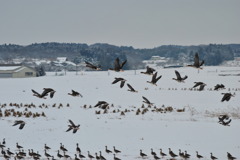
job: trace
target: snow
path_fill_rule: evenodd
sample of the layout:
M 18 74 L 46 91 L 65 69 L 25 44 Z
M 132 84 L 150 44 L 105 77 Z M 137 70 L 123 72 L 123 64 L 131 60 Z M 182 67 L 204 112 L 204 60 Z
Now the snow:
M 207 159 L 210 159 L 210 152 L 219 159 L 226 159 L 227 152 L 240 159 L 240 143 L 239 139 L 240 131 L 240 93 L 240 76 L 232 76 L 240 73 L 239 67 L 211 67 L 205 67 L 199 71 L 197 69 L 186 67 L 179 68 L 157 69 L 158 74 L 163 76 L 157 83 L 157 87 L 146 82 L 151 80 L 151 76 L 140 74 L 142 70 L 118 72 L 109 71 L 89 72 L 79 72 L 76 76 L 76 72 L 67 72 L 66 76 L 55 76 L 55 73 L 47 73 L 48 76 L 25 79 L 0 79 L 1 88 L 0 92 L 1 98 L 0 104 L 8 104 L 0 110 L 4 113 L 6 109 L 14 109 L 18 111 L 24 111 L 25 107 L 17 108 L 9 106 L 10 103 L 34 104 L 37 106 L 44 104 L 49 108 L 28 108 L 28 111 L 41 113 L 44 112 L 46 117 L 29 118 L 17 117 L 1 117 L 0 126 L 1 126 L 0 143 L 2 138 L 6 138 L 6 147 L 15 153 L 17 141 L 25 150 L 32 149 L 39 152 L 46 159 L 44 155 L 44 143 L 53 148 L 47 152 L 57 158 L 57 152 L 61 142 L 69 150 L 67 154 L 74 158 L 75 151 L 77 142 L 83 153 L 86 157 L 89 150 L 93 156 L 97 152 L 102 151 L 103 156 L 108 159 L 113 159 L 113 154 L 108 154 L 104 151 L 107 144 L 109 150 L 113 150 L 113 146 L 122 151 L 117 157 L 125 160 L 142 159 L 139 154 L 139 150 L 142 149 L 144 153 L 148 155 L 147 159 L 154 159 L 151 153 L 151 148 L 159 155 L 159 149 L 162 148 L 164 152 L 168 154 L 168 148 L 172 149 L 174 153 L 178 154 L 179 149 L 186 151 L 193 156 L 189 159 L 195 159 L 196 150 Z M 41 93 L 43 88 L 49 87 L 55 89 L 56 92 L 53 98 L 41 99 L 34 97 L 31 88 Z M 147 113 L 136 115 L 137 108 L 141 108 L 143 101 L 142 96 L 144 96 L 154 103 Z M 127 86 L 120 88 L 120 84 L 111 84 L 115 77 L 123 77 L 138 93 L 129 92 Z M 103 110 L 96 108 L 89 108 L 90 105 L 93 106 L 99 101 L 106 101 L 115 106 L 110 108 L 107 114 L 103 114 Z M 218 123 L 218 115 L 227 113 L 232 120 L 229 126 L 224 126 Z M 71 132 L 64 132 L 68 129 L 69 118 L 76 124 L 81 124 L 80 129 L 75 135 Z M 182 76 L 189 75 L 183 84 L 172 80 L 175 76 L 174 70 L 178 70 Z M 207 84 L 204 91 L 190 90 L 194 83 L 200 81 Z M 160 109 L 163 105 L 166 107 L 170 106 L 175 110 L 166 113 L 152 112 L 155 106 Z M 222 93 L 230 92 L 236 94 L 227 102 L 221 102 Z M 12 126 L 15 120 L 22 120 L 26 121 L 25 127 L 20 131 L 17 126 Z M 72 89 L 81 93 L 83 97 L 73 97 L 68 95 Z M 216 84 L 224 84 L 226 89 L 218 91 L 212 90 Z M 125 113 L 125 116 L 121 116 L 119 112 L 113 114 L 113 110 L 118 110 L 123 111 L 126 109 L 130 111 Z M 176 112 L 177 109 L 182 109 L 185 108 L 185 112 Z M 61 102 L 64 107 L 57 109 Z M 101 114 L 98 115 L 94 112 L 101 110 Z M 218 76 L 219 74 L 226 74 L 230 76 Z M 51 107 L 55 103 L 57 107 Z M 85 104 L 87 108 L 83 107 Z
M 8 71 L 17 69 L 18 68 L 22 66 L 0 66 L 0 70 L 4 71 Z

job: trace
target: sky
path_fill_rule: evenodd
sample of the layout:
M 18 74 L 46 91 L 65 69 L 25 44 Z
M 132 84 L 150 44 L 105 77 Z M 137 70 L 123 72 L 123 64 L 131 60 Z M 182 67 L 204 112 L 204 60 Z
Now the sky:
M 85 43 L 89 45 L 96 43 L 107 43 L 119 46 L 132 46 L 135 48 L 152 48 L 164 45 L 196 45 L 214 43 L 219 44 L 240 43 L 240 0 L 149 0 L 151 1 L 143 0 L 71 0 L 43 0 L 39 1 L 27 0 L 12 0 L 10 1 L 0 0 L 0 44 L 10 44 L 28 45 L 33 43 L 52 42 L 77 43 Z

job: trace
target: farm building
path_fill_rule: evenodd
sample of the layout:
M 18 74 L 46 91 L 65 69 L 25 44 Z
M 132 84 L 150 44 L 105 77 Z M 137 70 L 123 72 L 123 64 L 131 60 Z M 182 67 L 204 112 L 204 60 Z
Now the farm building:
M 32 77 L 36 77 L 36 71 L 32 68 L 24 65 L 18 64 L 0 64 L 0 78 L 23 78 Z

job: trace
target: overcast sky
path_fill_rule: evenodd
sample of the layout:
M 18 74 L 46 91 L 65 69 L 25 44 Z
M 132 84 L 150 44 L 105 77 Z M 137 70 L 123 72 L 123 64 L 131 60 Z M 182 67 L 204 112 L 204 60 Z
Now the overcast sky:
M 119 46 L 132 46 L 135 48 L 151 48 L 163 45 L 173 44 L 180 45 L 193 45 L 215 43 L 219 44 L 240 43 L 240 0 L 117 0 L 37 0 L 0 0 L 0 44 L 10 43 L 13 44 L 28 45 L 33 43 L 50 42 L 83 43 L 91 44 L 98 43 L 107 43 Z

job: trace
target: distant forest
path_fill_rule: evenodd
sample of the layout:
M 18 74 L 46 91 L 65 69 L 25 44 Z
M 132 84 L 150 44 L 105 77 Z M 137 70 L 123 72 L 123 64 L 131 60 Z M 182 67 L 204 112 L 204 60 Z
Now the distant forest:
M 158 56 L 170 58 L 176 61 L 180 61 L 189 62 L 193 61 L 194 54 L 198 51 L 200 59 L 205 61 L 205 65 L 217 65 L 221 64 L 224 60 L 232 60 L 236 57 L 240 56 L 240 44 L 213 44 L 205 45 L 189 46 L 169 45 L 165 45 L 150 49 L 136 49 L 132 47 L 124 46 L 116 46 L 108 44 L 97 43 L 92 45 L 71 43 L 58 43 L 53 42 L 49 43 L 38 43 L 25 46 L 18 45 L 12 44 L 6 44 L 0 45 L 0 60 L 5 61 L 15 58 L 36 58 L 41 59 L 45 58 L 52 59 L 56 59 L 56 57 L 67 57 L 71 61 L 77 64 L 85 60 L 91 61 L 101 65 L 103 69 L 107 69 L 110 63 L 112 64 L 115 58 L 118 57 L 122 60 L 128 59 L 126 69 L 137 69 L 141 65 L 143 60 L 147 60 L 154 56 Z

